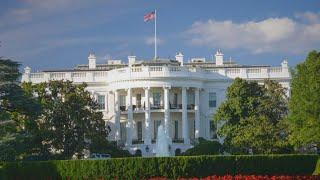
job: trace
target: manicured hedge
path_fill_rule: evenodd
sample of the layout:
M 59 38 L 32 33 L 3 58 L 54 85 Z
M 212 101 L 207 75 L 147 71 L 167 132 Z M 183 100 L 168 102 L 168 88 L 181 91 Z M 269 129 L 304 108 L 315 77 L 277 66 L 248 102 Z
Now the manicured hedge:
M 256 156 L 198 156 L 178 157 L 156 158 L 120 158 L 104 160 L 79 160 L 57 161 L 33 162 L 20 162 L 6 163 L 3 165 L 2 172 L 0 179 L 65 179 L 71 177 L 74 179 L 91 179 L 96 178 L 115 179 L 145 179 L 151 177 L 166 177 L 170 178 L 187 177 L 206 177 L 212 175 L 224 175 L 228 174 L 233 175 L 241 174 L 271 175 L 310 175 L 314 172 L 318 158 L 317 155 L 261 155 Z

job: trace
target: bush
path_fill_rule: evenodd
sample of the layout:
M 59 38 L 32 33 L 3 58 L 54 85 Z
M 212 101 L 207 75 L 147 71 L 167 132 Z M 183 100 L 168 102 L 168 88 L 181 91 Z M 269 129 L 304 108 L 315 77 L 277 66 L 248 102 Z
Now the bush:
M 257 155 L 253 156 L 247 155 L 240 155 L 236 156 L 236 160 L 237 174 L 252 174 L 254 171 L 254 174 L 265 175 L 311 175 L 314 170 L 319 156 L 315 155 Z
M 115 158 L 124 157 L 132 157 L 132 156 L 128 150 L 124 150 L 118 146 L 116 142 L 114 141 L 109 141 L 111 142 L 106 141 L 104 142 L 94 143 L 96 144 L 92 145 L 91 149 L 90 149 L 92 153 L 99 153 L 106 154 L 110 154 L 112 158 L 117 157 Z
M 215 141 L 210 141 L 206 140 L 203 138 L 199 138 L 199 140 L 198 144 L 194 146 L 195 147 L 189 149 L 185 152 L 180 155 L 185 156 L 203 155 L 216 155 L 221 153 L 222 151 L 222 146 L 219 142 Z
M 246 175 L 311 175 L 315 168 L 319 156 L 315 155 L 261 155 L 259 156 L 197 156 L 150 158 L 142 158 L 138 157 L 132 158 L 120 158 L 101 160 L 78 160 L 31 162 L 9 162 L 4 164 L 1 175 L 2 179 L 66 179 L 70 178 L 75 179 L 95 179 L 99 178 L 112 179 L 144 179 L 152 177 L 164 177 L 176 179 L 180 177 L 184 177 L 188 178 L 193 177 L 205 177 L 215 175 L 235 175 L 239 174 Z

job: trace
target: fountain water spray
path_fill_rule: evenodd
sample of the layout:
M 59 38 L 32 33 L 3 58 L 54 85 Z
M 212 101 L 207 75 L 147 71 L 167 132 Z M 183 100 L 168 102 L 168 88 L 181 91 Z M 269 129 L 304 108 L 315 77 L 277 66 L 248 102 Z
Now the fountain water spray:
M 155 148 L 156 156 L 159 157 L 166 157 L 170 156 L 169 147 L 169 138 L 162 124 L 158 127 L 158 131 L 156 143 L 156 150 Z

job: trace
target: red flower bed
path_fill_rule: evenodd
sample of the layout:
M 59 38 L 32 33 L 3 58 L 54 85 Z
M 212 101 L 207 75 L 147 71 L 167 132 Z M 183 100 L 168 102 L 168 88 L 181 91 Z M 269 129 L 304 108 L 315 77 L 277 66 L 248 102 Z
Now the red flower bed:
M 253 175 L 239 175 L 233 176 L 229 175 L 219 176 L 213 175 L 215 176 L 210 176 L 203 178 L 196 178 L 198 177 L 190 178 L 178 178 L 178 180 L 320 180 L 320 176 L 318 175 L 310 176 L 312 175 L 306 176 L 289 176 L 285 175 L 277 176 L 271 176 Z M 148 179 L 150 180 L 169 180 L 168 178 L 162 177 L 155 177 L 153 178 Z

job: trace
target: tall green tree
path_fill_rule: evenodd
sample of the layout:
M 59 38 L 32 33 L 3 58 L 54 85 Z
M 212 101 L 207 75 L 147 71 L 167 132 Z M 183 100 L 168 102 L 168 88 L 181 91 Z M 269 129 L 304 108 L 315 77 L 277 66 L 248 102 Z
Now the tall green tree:
M 40 118 L 37 120 L 38 132 L 37 138 L 43 144 L 38 150 L 39 155 L 46 156 L 46 155 L 57 156 L 56 158 L 69 159 L 76 154 L 82 157 L 84 150 L 90 150 L 90 146 L 95 146 L 95 144 L 101 144 L 105 141 L 109 131 L 103 119 L 103 114 L 98 111 L 98 103 L 91 97 L 90 93 L 85 90 L 87 84 L 75 85 L 69 81 L 51 81 L 38 84 L 25 83 L 23 86 L 25 90 L 29 94 L 34 94 L 41 105 L 42 109 Z
M 292 91 L 290 102 L 289 101 L 290 115 L 288 121 L 290 127 L 291 133 L 290 140 L 293 145 L 303 151 L 309 152 L 316 149 L 320 150 L 320 52 L 312 51 L 307 57 L 305 62 L 298 64 L 291 83 Z
M 39 107 L 31 97 L 26 95 L 19 85 L 18 80 L 20 76 L 19 69 L 20 64 L 16 62 L 9 59 L 5 59 L 0 57 L 0 160 L 14 160 L 18 158 L 22 158 L 21 155 L 29 152 L 30 147 L 33 143 L 30 143 L 32 133 L 26 130 L 28 126 L 29 127 L 33 127 L 34 119 L 39 111 Z
M 237 77 L 227 91 L 227 97 L 226 101 L 222 103 L 215 114 L 214 119 L 217 123 L 225 123 L 218 131 L 218 135 L 225 137 L 224 145 L 227 150 L 232 153 L 239 153 L 243 154 L 252 153 L 256 154 L 261 153 L 277 153 L 285 151 L 288 147 L 287 140 L 287 131 L 284 125 L 283 120 L 287 115 L 288 110 L 287 105 L 287 99 L 285 93 L 285 89 L 279 84 L 274 81 L 269 80 L 265 80 L 264 85 L 260 85 L 256 82 L 249 82 Z

